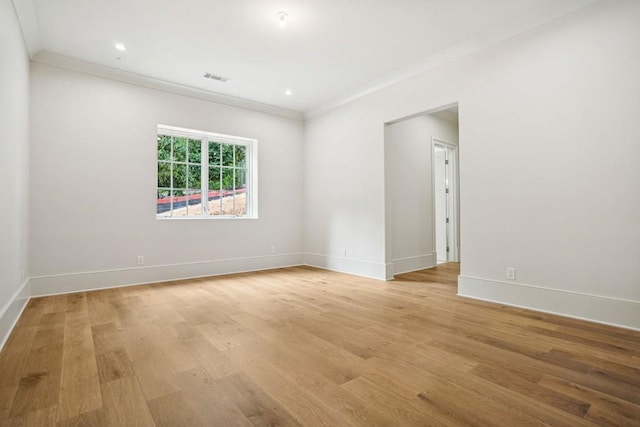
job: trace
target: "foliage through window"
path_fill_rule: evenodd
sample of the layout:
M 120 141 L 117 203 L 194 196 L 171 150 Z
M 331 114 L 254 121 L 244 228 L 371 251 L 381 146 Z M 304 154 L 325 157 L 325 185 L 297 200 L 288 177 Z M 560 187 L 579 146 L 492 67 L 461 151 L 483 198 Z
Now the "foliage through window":
M 257 217 L 256 159 L 257 140 L 159 125 L 158 129 L 157 142 L 157 185 L 156 214 L 158 218 L 195 217 Z

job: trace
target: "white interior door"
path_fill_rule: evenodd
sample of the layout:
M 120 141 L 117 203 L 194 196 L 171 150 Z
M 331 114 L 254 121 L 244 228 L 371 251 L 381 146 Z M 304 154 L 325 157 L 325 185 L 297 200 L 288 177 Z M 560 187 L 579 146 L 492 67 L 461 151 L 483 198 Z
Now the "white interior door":
M 447 250 L 447 230 L 447 216 L 448 206 L 446 189 L 447 185 L 446 154 L 446 150 L 442 147 L 436 145 L 434 148 L 434 177 L 435 221 L 435 236 L 436 244 L 437 262 L 440 263 L 448 261 Z

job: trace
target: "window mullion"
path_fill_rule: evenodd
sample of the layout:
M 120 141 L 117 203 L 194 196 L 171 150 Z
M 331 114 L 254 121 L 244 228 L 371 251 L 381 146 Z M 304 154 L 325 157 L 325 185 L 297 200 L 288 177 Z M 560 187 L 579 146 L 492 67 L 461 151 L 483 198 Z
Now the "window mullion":
M 236 182 L 237 170 L 234 166 L 233 171 L 233 212 L 234 216 L 238 216 L 236 208 L 236 199 L 237 195 L 236 188 Z M 234 165 L 235 167 L 235 162 Z
M 202 215 L 207 217 L 209 214 L 209 209 L 208 202 L 209 190 L 208 185 L 209 179 L 208 156 L 208 139 L 204 137 L 201 141 L 201 193 Z
M 220 172 L 219 177 L 219 200 L 220 216 L 223 216 L 224 212 L 223 211 L 223 193 L 224 195 L 223 182 L 224 170 L 222 165 L 223 163 L 222 159 L 223 153 L 223 145 L 221 142 L 219 145 L 219 168 Z
M 173 193 L 174 185 L 173 183 L 174 179 L 173 169 L 174 163 L 173 164 L 174 156 L 173 150 L 174 148 L 174 137 L 171 137 L 170 140 L 170 188 L 169 192 L 170 198 L 170 217 L 173 217 L 173 211 L 174 191 Z

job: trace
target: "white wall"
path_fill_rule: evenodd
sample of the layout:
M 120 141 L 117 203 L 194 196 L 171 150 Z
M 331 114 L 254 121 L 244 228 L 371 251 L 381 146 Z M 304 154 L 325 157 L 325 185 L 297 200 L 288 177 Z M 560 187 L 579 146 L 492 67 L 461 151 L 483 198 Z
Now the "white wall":
M 631 327 L 640 328 L 640 169 L 637 164 L 640 154 L 640 54 L 640 1 L 601 2 L 545 26 L 481 52 L 440 67 L 307 121 L 305 136 L 305 223 L 307 251 L 318 254 L 310 263 L 326 260 L 341 247 L 350 247 L 354 262 L 342 262 L 340 269 L 385 278 L 388 267 L 385 263 L 384 123 L 458 101 L 460 114 L 461 270 L 460 294 Z M 505 267 L 517 268 L 516 282 L 505 282 Z M 617 247 L 616 257 L 605 256 L 608 247 Z
M 453 143 L 458 143 L 457 124 L 433 115 L 422 115 L 389 125 L 385 130 L 385 174 L 387 193 L 387 200 L 390 204 L 388 222 L 388 240 L 391 244 L 390 260 L 393 265 L 393 273 L 398 274 L 436 266 L 434 239 L 434 218 L 432 156 L 432 136 Z
M 33 62 L 31 76 L 32 129 L 31 152 L 31 248 L 32 286 L 34 295 L 274 267 L 302 263 L 302 147 L 303 125 L 301 121 L 237 108 L 82 74 Z M 258 139 L 259 167 L 259 220 L 155 220 L 156 155 L 156 127 L 158 123 Z M 138 254 L 145 256 L 145 267 L 137 268 L 136 262 Z M 271 245 L 276 247 L 276 255 L 269 254 Z
M 29 60 L 11 0 L 0 0 L 0 53 L 2 57 L 0 64 L 0 127 L 2 134 L 0 141 L 0 198 L 2 205 L 0 212 L 0 349 L 11 327 L 25 304 L 28 293 L 28 286 L 25 280 L 28 275 L 28 219 L 29 123 Z

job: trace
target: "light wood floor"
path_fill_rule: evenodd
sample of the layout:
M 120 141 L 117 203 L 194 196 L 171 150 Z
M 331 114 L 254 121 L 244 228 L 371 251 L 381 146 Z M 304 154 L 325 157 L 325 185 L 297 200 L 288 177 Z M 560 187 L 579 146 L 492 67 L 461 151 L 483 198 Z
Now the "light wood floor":
M 640 333 L 455 297 L 457 264 L 443 264 L 434 269 L 407 275 L 388 283 L 304 267 L 32 299 L 0 357 L 0 425 L 52 426 L 56 425 L 115 426 L 146 425 L 152 426 L 315 425 L 336 426 L 483 425 L 525 426 L 640 425 Z

